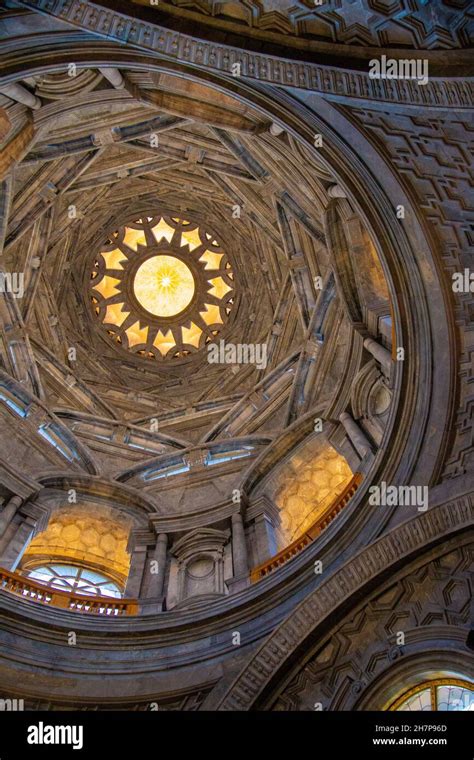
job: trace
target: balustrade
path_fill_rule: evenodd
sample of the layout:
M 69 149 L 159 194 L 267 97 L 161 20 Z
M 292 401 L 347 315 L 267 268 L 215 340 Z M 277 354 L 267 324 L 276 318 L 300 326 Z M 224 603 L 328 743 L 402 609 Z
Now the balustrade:
M 138 613 L 138 600 L 96 596 L 83 595 L 72 592 L 58 590 L 32 580 L 17 573 L 0 569 L 0 588 L 23 598 L 55 607 L 84 613 L 108 616 L 134 615 Z
M 362 479 L 361 473 L 356 473 L 343 491 L 321 517 L 303 534 L 283 550 L 264 563 L 261 564 L 252 569 L 250 577 L 251 582 L 255 582 L 265 577 L 283 565 L 299 553 L 320 534 L 329 524 L 345 507 L 355 493 Z

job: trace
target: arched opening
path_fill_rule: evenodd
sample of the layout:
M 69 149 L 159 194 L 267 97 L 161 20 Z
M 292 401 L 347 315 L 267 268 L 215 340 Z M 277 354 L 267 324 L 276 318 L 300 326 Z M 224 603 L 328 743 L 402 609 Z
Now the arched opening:
M 80 506 L 64 506 L 54 512 L 46 528 L 38 532 L 25 549 L 18 564 L 18 572 L 27 578 L 56 590 L 72 593 L 120 598 L 124 593 L 130 567 L 130 554 L 126 551 L 130 528 L 130 520 L 111 508 Z
M 474 711 L 474 683 L 465 679 L 450 677 L 441 677 L 437 676 L 430 679 L 426 679 L 407 690 L 389 705 L 388 709 L 393 711 Z

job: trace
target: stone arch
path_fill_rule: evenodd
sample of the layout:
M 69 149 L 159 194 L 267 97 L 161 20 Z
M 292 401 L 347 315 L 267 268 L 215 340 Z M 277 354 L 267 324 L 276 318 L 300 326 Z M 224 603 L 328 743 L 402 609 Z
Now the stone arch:
M 473 501 L 469 496 L 461 500 L 431 509 L 425 514 L 407 521 L 383 536 L 357 555 L 344 566 L 332 574 L 310 593 L 281 625 L 272 633 L 246 665 L 219 702 L 218 710 L 241 710 L 260 709 L 273 700 L 278 684 L 286 683 L 294 664 L 310 650 L 312 640 L 320 639 L 325 626 L 332 625 L 338 614 L 342 614 L 362 596 L 381 583 L 384 578 L 432 547 L 458 535 L 466 534 L 470 529 Z
M 458 679 L 472 678 L 472 655 L 466 646 L 466 641 L 457 636 L 435 629 L 431 640 L 427 639 L 423 642 L 423 648 L 394 662 L 374 683 L 367 687 L 356 702 L 354 709 L 359 710 L 385 710 L 399 696 L 422 681 L 435 677 L 452 677 Z

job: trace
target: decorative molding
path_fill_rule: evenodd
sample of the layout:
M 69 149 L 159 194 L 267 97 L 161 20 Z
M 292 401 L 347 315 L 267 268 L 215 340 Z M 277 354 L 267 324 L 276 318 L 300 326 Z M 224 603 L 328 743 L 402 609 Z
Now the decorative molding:
M 176 61 L 232 75 L 232 65 L 240 63 L 240 77 L 279 86 L 294 87 L 332 96 L 411 104 L 432 107 L 470 107 L 473 103 L 474 84 L 466 80 L 438 81 L 431 80 L 426 86 L 419 86 L 417 82 L 408 80 L 370 79 L 368 74 L 308 63 L 287 60 L 217 44 L 186 35 L 113 11 L 107 10 L 93 3 L 80 0 L 17 0 L 20 6 L 45 13 L 90 33 L 116 42 L 122 45 L 127 44 Z
M 441 540 L 447 540 L 448 536 L 467 529 L 472 525 L 474 494 L 470 495 L 455 502 L 440 506 L 402 524 L 370 545 L 333 574 L 304 599 L 268 638 L 239 675 L 219 704 L 218 710 L 249 710 L 294 651 L 299 647 L 318 625 L 322 624 L 343 603 L 368 586 L 370 582 L 422 550 Z
M 369 108 L 364 109 L 354 108 L 349 113 L 351 119 L 359 124 L 359 128 L 370 134 L 377 145 L 388 157 L 392 165 L 404 179 L 431 236 L 431 246 L 436 253 L 452 315 L 456 352 L 455 358 L 457 394 L 455 416 L 447 427 L 450 433 L 446 437 L 446 450 L 441 477 L 447 479 L 460 476 L 471 470 L 474 460 L 473 415 L 474 411 L 473 370 L 474 348 L 472 325 L 474 305 L 473 292 L 454 293 L 452 275 L 472 266 L 473 249 L 471 231 L 474 218 L 472 204 L 466 203 L 472 180 L 472 133 L 470 119 L 459 117 L 453 122 L 439 118 L 429 119 L 420 131 L 419 119 L 406 113 L 381 114 Z M 428 140 L 431 148 L 428 152 L 424 149 Z M 433 386 L 439 391 L 440 385 L 439 379 Z M 399 148 L 403 142 L 403 158 Z M 434 400 L 433 407 L 438 408 Z
M 326 52 L 331 45 L 338 53 L 342 46 L 349 49 L 352 57 L 358 52 L 361 58 L 369 48 L 377 54 L 377 45 L 399 51 L 401 43 L 407 48 L 421 49 L 426 53 L 439 49 L 463 48 L 469 46 L 469 19 L 461 3 L 439 3 L 433 8 L 422 0 L 398 0 L 394 2 L 381 2 L 377 0 L 333 0 L 316 5 L 313 0 L 251 0 L 236 4 L 230 0 L 160 0 L 160 10 L 170 27 L 179 23 L 180 29 L 200 25 L 203 36 L 212 34 L 211 29 L 242 36 L 248 48 L 255 39 L 261 44 L 270 43 L 284 45 L 313 52 Z M 130 0 L 139 15 L 141 7 L 150 5 L 149 0 Z
M 29 477 L 24 473 L 19 473 L 14 466 L 9 463 L 4 461 L 0 461 L 0 483 L 11 491 L 12 494 L 20 496 L 25 499 L 35 496 L 42 488 L 41 484 Z

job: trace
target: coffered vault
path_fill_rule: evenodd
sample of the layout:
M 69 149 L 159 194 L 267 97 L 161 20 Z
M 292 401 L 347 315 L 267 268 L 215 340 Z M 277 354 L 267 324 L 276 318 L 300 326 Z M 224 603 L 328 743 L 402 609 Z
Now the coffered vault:
M 23 689 L 31 705 L 146 707 L 151 698 L 170 708 L 246 709 L 306 705 L 313 699 L 312 678 L 333 710 L 386 704 L 399 592 L 409 624 L 407 651 L 415 662 L 421 646 L 440 655 L 419 667 L 465 674 L 465 558 L 472 494 L 472 296 L 452 293 L 449 276 L 468 264 L 468 160 L 472 93 L 465 55 L 469 30 L 457 3 L 443 3 L 435 22 L 424 3 L 338 2 L 316 10 L 311 3 L 161 3 L 159 12 L 142 2 L 96 3 L 71 0 L 7 0 L 0 14 L 0 247 L 3 278 L 19 274 L 18 288 L 0 293 L 0 616 L 18 640 L 14 658 L 4 657 L 6 640 L 0 632 L 0 687 L 20 695 L 18 672 L 28 670 L 36 681 Z M 368 56 L 378 55 L 382 49 L 427 55 L 437 77 L 422 88 L 413 82 L 374 82 L 367 74 Z M 370 503 L 371 486 L 429 486 L 431 507 L 426 514 Z M 61 637 L 73 619 L 86 654 L 81 674 Z M 411 592 L 419 579 L 443 600 L 431 618 Z M 360 633 L 347 665 L 344 644 L 351 625 Z M 455 567 L 459 596 L 450 593 L 448 567 Z M 238 629 L 242 644 L 237 651 L 228 632 Z M 401 666 L 394 682 L 401 688 L 406 674 Z

